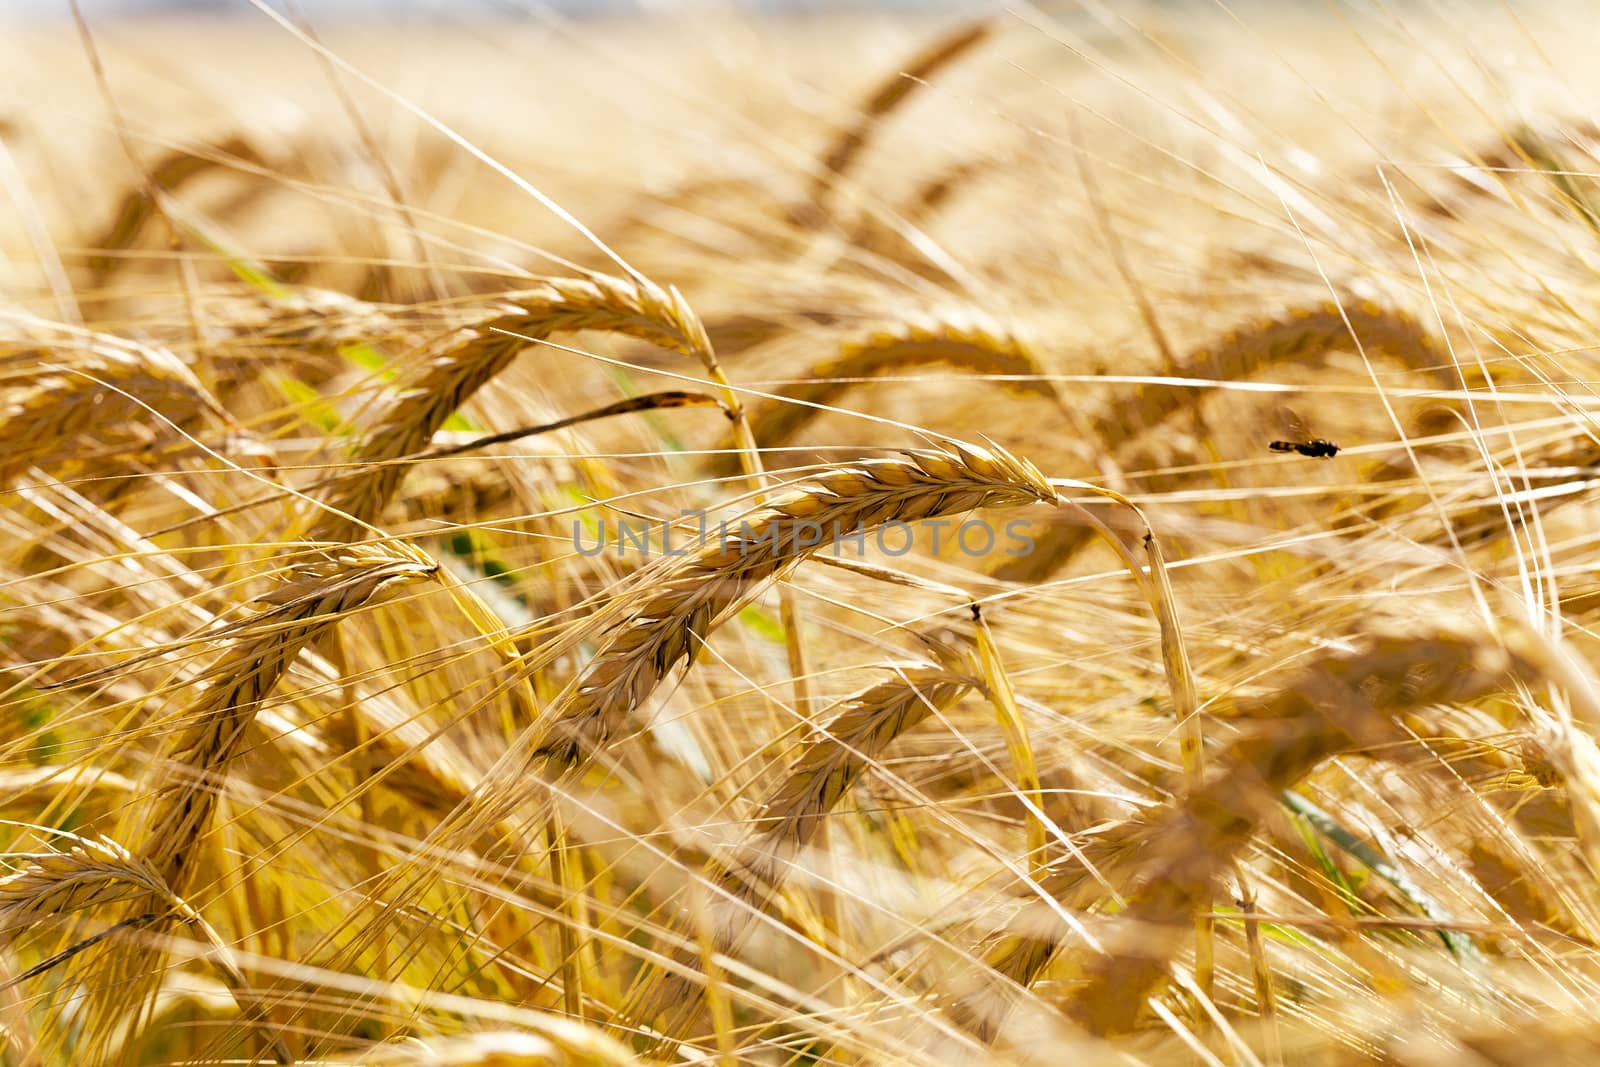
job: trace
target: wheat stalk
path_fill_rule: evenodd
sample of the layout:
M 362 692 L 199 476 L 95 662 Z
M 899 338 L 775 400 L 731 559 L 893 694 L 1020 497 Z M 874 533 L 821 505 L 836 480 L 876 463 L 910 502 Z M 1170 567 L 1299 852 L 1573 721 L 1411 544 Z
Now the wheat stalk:
M 328 358 L 347 346 L 370 345 L 407 338 L 414 331 L 426 328 L 436 316 L 409 307 L 360 300 L 338 292 L 301 286 L 288 290 L 265 292 L 255 289 L 241 291 L 236 287 L 201 292 L 200 310 L 220 336 L 207 349 L 207 358 L 230 387 L 258 380 L 263 366 L 296 361 L 295 375 L 314 385 L 345 364 Z
M 795 857 L 802 853 L 824 824 L 827 816 L 895 740 L 932 715 L 949 707 L 977 684 L 971 670 L 955 672 L 950 664 L 897 668 L 895 677 L 871 687 L 844 703 L 837 713 L 805 740 L 780 784 L 764 800 L 750 822 L 749 839 L 737 849 L 737 861 L 719 880 L 724 888 L 747 900 L 773 892 Z M 737 941 L 737 930 L 729 925 L 718 933 L 718 946 L 723 949 Z

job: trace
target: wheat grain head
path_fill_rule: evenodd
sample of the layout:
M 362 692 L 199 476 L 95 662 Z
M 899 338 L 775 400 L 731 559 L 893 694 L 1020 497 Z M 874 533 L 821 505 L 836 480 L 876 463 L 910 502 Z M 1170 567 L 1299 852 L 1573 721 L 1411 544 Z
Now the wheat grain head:
M 891 520 L 908 523 L 983 507 L 1010 507 L 1055 499 L 1056 492 L 1036 467 L 998 448 L 958 445 L 946 449 L 907 452 L 900 458 L 875 460 L 833 468 L 771 502 L 735 535 L 699 551 L 651 586 L 627 622 L 612 634 L 586 669 L 547 714 L 530 751 L 568 766 L 580 761 L 586 749 L 605 744 L 678 662 L 691 659 L 719 620 L 747 605 L 763 586 L 817 550 L 858 529 L 871 530 Z
M 522 349 L 556 333 L 587 330 L 621 333 L 709 361 L 710 344 L 699 321 L 680 294 L 640 279 L 624 280 L 596 274 L 590 277 L 549 279 L 540 287 L 509 295 L 487 317 L 432 344 L 423 354 L 421 366 L 403 383 L 353 457 L 356 465 L 375 464 L 370 476 L 346 482 L 332 495 L 331 508 L 313 525 L 313 540 L 344 540 L 377 519 L 407 474 L 407 467 L 387 462 L 422 451 L 453 412 L 505 369 Z

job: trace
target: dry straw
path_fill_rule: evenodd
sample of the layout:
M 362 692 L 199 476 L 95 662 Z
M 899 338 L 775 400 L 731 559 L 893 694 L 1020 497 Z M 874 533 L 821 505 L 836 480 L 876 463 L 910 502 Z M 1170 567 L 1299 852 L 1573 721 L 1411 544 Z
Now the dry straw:
M 1599 219 L 1578 177 L 1585 168 L 1565 162 L 1560 156 L 1563 144 L 1593 158 L 1595 141 L 1600 140 L 1600 128 L 1590 120 L 1569 120 L 1540 127 L 1525 125 L 1500 133 L 1493 142 L 1481 146 L 1447 171 L 1453 180 L 1448 190 L 1429 198 L 1424 209 L 1436 215 L 1459 217 L 1468 200 L 1489 197 L 1504 198 L 1513 191 L 1512 180 L 1522 174 L 1541 173 L 1549 180 L 1559 199 L 1594 229 Z
M 331 497 L 331 507 L 315 525 L 313 540 L 345 540 L 377 520 L 408 472 L 405 465 L 389 462 L 425 450 L 435 433 L 458 408 L 505 369 L 522 349 L 556 333 L 586 330 L 622 333 L 710 362 L 710 346 L 699 320 L 675 290 L 664 290 L 642 279 L 626 280 L 596 275 L 586 278 L 549 280 L 539 287 L 505 297 L 489 316 L 432 344 L 423 353 L 421 366 L 404 382 L 354 456 L 356 464 L 374 464 L 369 476 L 345 484 Z

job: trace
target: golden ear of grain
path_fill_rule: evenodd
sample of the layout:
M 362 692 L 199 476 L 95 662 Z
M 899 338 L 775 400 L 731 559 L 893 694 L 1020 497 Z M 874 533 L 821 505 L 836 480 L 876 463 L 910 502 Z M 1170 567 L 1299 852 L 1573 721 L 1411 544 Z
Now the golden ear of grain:
M 93 460 L 105 463 L 175 434 L 174 428 L 191 429 L 205 416 L 227 421 L 223 411 L 187 366 L 169 351 L 104 335 L 62 329 L 46 346 L 22 348 L 0 356 L 0 424 L 5 425 L 6 447 L 0 458 L 0 486 L 11 484 L 32 465 L 53 471 Z
M 171 892 L 150 863 L 133 856 L 112 841 L 83 838 L 69 849 L 7 856 L 8 863 L 22 865 L 0 880 L 0 927 L 11 931 L 43 920 L 136 900 L 165 899 L 172 908 Z
M 22 860 L 25 864 L 13 874 L 0 879 L 0 932 L 79 918 L 106 921 L 108 917 L 131 910 L 119 905 L 131 905 L 143 912 L 104 927 L 21 975 L 16 981 L 38 976 L 70 963 L 81 954 L 119 936 L 147 937 L 154 926 L 174 920 L 196 930 L 208 945 L 203 955 L 221 975 L 244 1019 L 260 1027 L 270 1050 L 279 1064 L 293 1060 L 269 1019 L 259 996 L 251 989 L 217 932 L 184 900 L 173 893 L 151 863 L 133 855 L 112 840 L 72 836 L 76 843 L 68 849 L 6 857 L 11 862 Z M 99 981 L 87 989 L 89 1009 L 65 1014 L 72 1027 L 86 1034 L 113 1030 L 112 1022 L 135 1000 L 134 989 L 147 989 L 154 972 L 133 968 L 128 983 L 110 982 L 105 971 L 94 971 Z M 137 949 L 120 955 L 137 959 L 146 955 Z M 127 962 L 124 958 L 107 964 L 112 972 Z M 58 1025 L 63 1016 L 50 1016 L 46 1025 Z
M 906 452 L 902 458 L 874 460 L 834 468 L 770 503 L 733 535 L 690 556 L 653 586 L 627 622 L 614 632 L 565 695 L 548 711 L 532 745 L 532 753 L 569 766 L 581 761 L 587 748 L 604 745 L 677 663 L 691 658 L 718 622 L 748 605 L 765 584 L 809 556 L 857 530 L 872 530 L 890 521 L 910 522 L 987 507 L 1010 507 L 1055 499 L 1056 491 L 1034 466 L 996 447 L 958 445 L 948 449 Z
M 1161 809 L 1118 825 L 1084 848 L 1081 858 L 1066 858 L 1040 882 L 1040 889 L 1069 908 L 1082 909 L 1121 875 L 1137 874 L 1137 885 L 1117 919 L 1138 942 L 1085 962 L 1086 977 L 1069 1006 L 1073 1015 L 1096 1034 L 1118 1033 L 1131 1027 L 1193 922 L 1193 909 L 1244 850 L 1283 790 L 1292 787 L 1328 757 L 1345 751 L 1403 741 L 1408 735 L 1394 720 L 1407 711 L 1432 704 L 1473 699 L 1510 685 L 1527 667 L 1486 636 L 1436 631 L 1368 637 L 1355 652 L 1328 652 L 1280 690 L 1244 709 L 1243 716 L 1256 722 L 1255 732 L 1229 745 L 1215 761 L 1219 769 L 1202 784 Z M 990 944 L 988 965 L 1009 981 L 1028 986 L 1056 954 L 1056 941 L 1036 936 L 1007 935 Z M 998 1019 L 987 995 L 957 1003 L 955 1015 L 981 1035 L 991 1037 Z
M 485 317 L 424 349 L 420 367 L 404 382 L 352 459 L 356 465 L 374 464 L 369 477 L 345 480 L 329 501 L 331 508 L 315 522 L 311 540 L 345 541 L 376 520 L 405 477 L 408 467 L 388 462 L 425 450 L 434 434 L 457 409 L 504 370 L 521 350 L 557 333 L 588 330 L 621 333 L 713 363 L 705 330 L 680 294 L 640 279 L 628 280 L 596 275 L 590 277 L 550 279 L 539 287 L 508 295 Z
M 138 824 L 149 829 L 142 853 L 173 891 L 181 894 L 196 874 L 194 848 L 207 831 L 220 787 L 261 705 L 303 648 L 347 615 L 365 607 L 381 593 L 395 586 L 433 577 L 439 565 L 420 552 L 403 543 L 377 542 L 341 546 L 314 563 L 298 567 L 289 580 L 261 599 L 268 606 L 256 616 L 208 638 L 228 641 L 228 648 L 206 674 L 207 691 L 182 716 L 187 723 L 168 753 L 168 762 L 181 768 L 181 776 L 158 791 L 152 800 L 153 810 L 141 811 Z
M 46 903 L 58 909 L 109 903 L 113 893 L 145 902 L 136 942 L 122 945 L 106 965 L 94 1015 L 102 1033 L 110 1033 L 110 1021 L 143 1011 L 159 986 L 165 952 L 160 936 L 175 920 L 196 926 L 212 942 L 216 961 L 237 997 L 245 987 L 221 943 L 183 899 L 187 887 L 197 880 L 200 863 L 197 846 L 208 831 L 220 791 L 259 708 L 302 649 L 348 614 L 368 606 L 388 588 L 434 576 L 438 564 L 405 544 L 370 542 L 330 549 L 317 560 L 294 569 L 288 579 L 259 600 L 265 606 L 255 617 L 205 636 L 228 645 L 200 682 L 207 689 L 183 714 L 186 724 L 171 747 L 162 773 L 168 780 L 128 813 L 124 837 L 137 834 L 143 839 L 133 860 L 116 848 L 115 863 L 87 864 L 75 853 L 11 879 L 9 895 L 22 902 L 32 892 L 35 912 Z M 260 1002 L 246 995 L 240 1007 L 251 1021 L 262 1020 Z M 274 1053 L 283 1063 L 290 1060 L 280 1041 L 274 1038 Z M 56 867 L 78 870 L 76 877 L 65 877 Z
M 948 708 L 977 683 L 972 673 L 955 673 L 947 666 L 926 665 L 897 670 L 895 677 L 870 688 L 850 699 L 830 720 L 805 741 L 780 785 L 768 796 L 753 819 L 751 837 L 738 851 L 738 871 L 725 877 L 724 886 L 747 898 L 768 893 L 782 881 L 786 867 L 812 840 L 828 815 L 893 741 L 923 721 L 929 715 Z M 734 943 L 732 934 L 719 936 L 721 947 Z
M 829 406 L 858 384 L 854 379 L 885 375 L 909 368 L 939 364 L 954 366 L 980 374 L 1025 379 L 1008 383 L 1018 390 L 1046 397 L 1060 405 L 1061 399 L 1029 345 L 1004 326 L 975 311 L 959 311 L 881 327 L 864 336 L 845 341 L 835 356 L 808 369 L 804 383 L 783 388 L 784 400 L 769 401 L 751 415 L 756 442 L 763 449 L 779 447 L 791 441 Z

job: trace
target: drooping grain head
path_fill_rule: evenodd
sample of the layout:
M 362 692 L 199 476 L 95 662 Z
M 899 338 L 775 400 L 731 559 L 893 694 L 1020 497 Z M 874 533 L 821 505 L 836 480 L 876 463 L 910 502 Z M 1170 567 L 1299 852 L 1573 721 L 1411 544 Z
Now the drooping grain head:
M 872 530 L 889 521 L 910 522 L 989 507 L 1012 507 L 1055 499 L 1056 492 L 1036 467 L 997 448 L 957 445 L 948 450 L 907 452 L 903 458 L 866 461 L 832 470 L 770 502 L 732 537 L 707 547 L 664 575 L 623 626 L 611 635 L 568 693 L 545 716 L 547 722 L 531 751 L 565 765 L 579 762 L 588 748 L 605 745 L 679 661 L 690 660 L 718 622 L 747 605 L 763 586 L 813 553 L 858 530 Z

